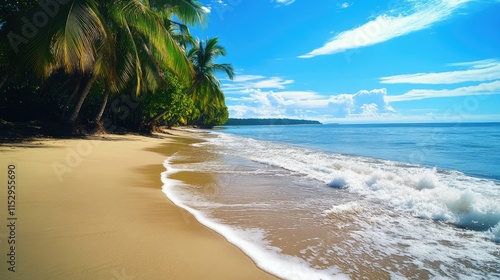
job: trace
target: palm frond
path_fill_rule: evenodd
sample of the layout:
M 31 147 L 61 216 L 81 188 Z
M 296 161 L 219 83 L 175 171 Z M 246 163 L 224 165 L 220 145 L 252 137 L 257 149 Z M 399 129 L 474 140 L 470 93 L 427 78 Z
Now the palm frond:
M 230 64 L 212 64 L 210 68 L 212 69 L 213 73 L 224 73 L 229 77 L 232 81 L 235 75 L 233 66 Z
M 178 76 L 182 78 L 186 83 L 193 75 L 193 70 L 185 55 L 184 51 L 177 43 L 168 31 L 163 25 L 163 19 L 151 9 L 140 2 L 141 1 L 131 1 L 123 8 L 123 16 L 128 25 L 144 39 L 147 43 L 151 45 L 151 50 L 155 57 Z
M 173 14 L 182 21 L 187 24 L 191 25 L 200 24 L 201 26 L 205 26 L 208 20 L 208 15 L 200 2 L 191 0 L 150 0 L 149 2 L 151 7 L 166 14 L 164 15 L 170 18 Z
M 69 73 L 78 72 L 91 72 L 96 62 L 97 51 L 98 45 L 106 36 L 103 24 L 97 14 L 95 2 L 91 1 L 74 0 L 59 9 L 62 16 L 54 17 L 48 26 L 37 33 L 35 37 L 30 40 L 24 49 L 22 53 L 26 55 L 25 58 L 29 65 L 32 65 L 36 72 L 47 76 L 55 70 L 61 68 Z
M 220 82 L 214 74 L 221 72 L 227 74 L 230 79 L 233 79 L 234 75 L 234 68 L 229 64 L 218 64 L 214 62 L 217 57 L 226 55 L 225 49 L 218 44 L 218 37 L 214 38 L 208 39 L 204 42 L 198 39 L 197 40 L 193 48 L 188 51 L 187 56 L 189 60 L 193 63 L 196 74 L 195 82 L 192 87 L 196 87 L 192 91 L 191 97 L 201 115 L 209 115 L 215 112 L 221 112 L 220 108 L 226 108 L 224 95 L 220 87 Z

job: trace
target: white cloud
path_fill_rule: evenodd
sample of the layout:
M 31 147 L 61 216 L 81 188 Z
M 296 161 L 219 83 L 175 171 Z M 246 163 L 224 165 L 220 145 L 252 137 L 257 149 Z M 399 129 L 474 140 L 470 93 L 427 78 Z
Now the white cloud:
M 329 96 L 324 96 L 315 92 L 307 91 L 288 91 L 276 92 L 270 91 L 264 92 L 259 89 L 249 89 L 247 95 L 236 98 L 234 97 L 228 99 L 228 106 L 231 117 L 240 118 L 261 117 L 311 118 L 316 119 L 319 115 L 323 119 L 368 117 L 369 116 L 375 117 L 384 114 L 395 112 L 386 99 L 387 93 L 385 89 L 377 89 L 370 91 L 363 90 L 355 94 L 344 94 Z
M 222 85 L 222 89 L 226 94 L 243 93 L 248 93 L 248 90 L 253 89 L 285 89 L 285 85 L 289 85 L 294 83 L 294 81 L 289 79 L 284 79 L 280 77 L 267 77 L 259 75 L 238 75 L 231 81 L 227 81 Z
M 278 6 L 282 6 L 282 5 L 286 6 L 291 4 L 295 2 L 295 0 L 274 0 L 271 2 L 277 3 Z
M 201 8 L 203 11 L 204 12 L 207 14 L 210 14 L 211 12 L 211 7 L 207 6 L 202 6 Z
M 414 8 L 410 10 L 410 14 L 402 14 L 394 15 L 384 14 L 379 16 L 373 20 L 353 29 L 342 32 L 337 35 L 324 45 L 306 54 L 299 56 L 301 58 L 309 58 L 317 56 L 337 53 L 352 49 L 369 46 L 387 41 L 397 37 L 428 28 L 432 25 L 449 17 L 461 6 L 465 3 L 473 1 L 471 0 L 435 0 L 423 2 L 419 5 L 415 4 Z
M 268 92 L 263 92 L 259 89 L 252 89 L 247 96 L 239 98 L 233 98 L 239 104 L 233 105 L 229 105 L 228 108 L 230 112 L 230 116 L 235 118 L 248 117 L 281 117 L 285 116 L 286 112 L 286 107 L 287 105 L 284 99 L 280 96 L 273 93 L 272 91 Z
M 216 12 L 218 9 L 222 9 L 228 6 L 228 4 L 222 0 L 212 0 L 211 3 L 202 6 L 202 9 L 205 13 L 210 14 L 212 11 L 212 9 L 215 9 Z
M 478 96 L 478 100 L 486 100 L 488 94 L 500 94 L 500 80 L 490 83 L 482 84 L 477 86 L 463 87 L 451 90 L 413 90 L 403 95 L 397 96 L 387 96 L 387 89 L 362 90 L 353 94 L 323 95 L 313 91 L 303 91 L 285 90 L 281 91 L 263 90 L 256 88 L 247 88 L 234 95 L 228 96 L 226 100 L 232 118 L 291 118 L 312 119 L 324 122 L 359 123 L 382 122 L 406 122 L 481 121 L 495 119 L 500 119 L 499 115 L 486 115 L 461 113 L 458 120 L 454 111 L 444 112 L 423 109 L 417 112 L 396 112 L 391 105 L 392 102 L 429 98 L 483 94 Z M 243 81 L 265 79 L 263 76 L 239 76 Z
M 363 90 L 353 94 L 324 95 L 314 91 L 292 90 L 287 90 L 286 87 L 295 81 L 278 77 L 268 77 L 261 75 L 237 75 L 233 81 L 225 80 L 222 87 L 227 96 L 226 101 L 230 112 L 230 116 L 235 118 L 268 117 L 311 118 L 315 119 L 322 115 L 322 119 L 330 118 L 352 118 L 364 116 L 370 116 L 374 117 L 383 114 L 391 114 L 395 112 L 388 102 L 386 89 Z
M 461 67 L 466 67 L 469 69 L 446 72 L 432 73 L 422 73 L 399 75 L 385 77 L 381 78 L 381 83 L 390 84 L 398 84 L 402 83 L 413 84 L 451 84 L 476 81 L 480 82 L 500 79 L 500 61 L 490 59 L 485 60 L 470 62 L 449 64 L 450 66 Z
M 342 2 L 344 3 L 339 3 L 338 6 L 339 7 L 342 9 L 345 9 L 351 6 L 353 4 L 351 4 L 347 2 Z
M 229 5 L 222 0 L 213 0 L 213 3 L 217 4 L 221 6 L 226 6 Z
M 485 68 L 490 67 L 494 65 L 498 65 L 498 61 L 495 59 L 484 59 L 486 60 L 482 60 L 469 62 L 451 63 L 447 65 L 450 66 L 463 67 L 480 68 Z
M 365 116 L 370 115 L 374 116 L 380 113 L 391 113 L 395 111 L 390 105 L 386 98 L 387 96 L 387 91 L 384 87 L 383 89 L 375 89 L 370 91 L 364 90 L 360 91 L 355 94 L 343 94 L 330 97 L 328 104 L 328 107 L 331 111 L 332 115 L 338 118 L 351 117 L 359 115 L 363 115 Z
M 455 97 L 460 96 L 472 96 L 489 95 L 500 94 L 500 80 L 490 82 L 472 86 L 461 87 L 453 89 L 433 90 L 414 89 L 404 94 L 395 96 L 387 96 L 387 100 L 390 102 L 395 102 L 426 99 L 431 98 Z
M 234 77 L 233 81 L 236 82 L 244 82 L 254 80 L 260 79 L 264 79 L 265 77 L 266 76 L 256 75 L 238 75 Z
M 282 91 L 278 93 L 284 98 L 297 101 L 308 101 L 315 100 L 324 99 L 324 96 L 322 96 L 314 92 L 310 91 Z
M 271 88 L 284 89 L 285 87 L 285 85 L 291 84 L 295 81 L 291 80 L 284 80 L 278 77 L 273 77 L 268 79 L 255 82 L 253 85 L 253 87 L 260 88 Z

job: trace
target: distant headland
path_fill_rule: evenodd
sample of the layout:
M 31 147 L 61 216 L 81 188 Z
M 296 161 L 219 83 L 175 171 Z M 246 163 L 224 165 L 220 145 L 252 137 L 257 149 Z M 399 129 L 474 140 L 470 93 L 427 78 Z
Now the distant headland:
M 287 119 L 283 118 L 282 119 L 268 118 L 251 118 L 243 119 L 233 118 L 229 118 L 229 120 L 223 125 L 227 126 L 250 125 L 289 125 L 312 124 L 322 124 L 321 122 L 314 120 Z

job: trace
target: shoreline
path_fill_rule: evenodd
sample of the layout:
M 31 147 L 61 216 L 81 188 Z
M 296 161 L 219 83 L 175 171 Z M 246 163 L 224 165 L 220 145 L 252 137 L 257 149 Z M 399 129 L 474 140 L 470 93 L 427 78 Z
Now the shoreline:
M 449 173 L 416 165 L 398 164 L 394 161 L 378 161 L 365 157 L 334 154 L 275 141 L 276 131 L 270 131 L 268 140 L 260 140 L 259 134 L 268 131 L 255 128 L 249 131 L 245 129 L 233 135 L 227 131 L 214 138 L 207 137 L 207 142 L 193 145 L 202 149 L 193 148 L 173 156 L 164 164 L 173 171 L 168 177 L 187 183 L 188 189 L 181 185 L 171 188 L 186 209 L 211 220 L 207 225 L 225 236 L 254 259 L 260 267 L 279 277 L 294 279 L 322 279 L 334 277 L 370 277 L 387 278 L 393 275 L 408 277 L 415 275 L 425 278 L 434 275 L 449 277 L 451 270 L 458 275 L 474 275 L 477 279 L 498 273 L 498 267 L 493 265 L 485 271 L 480 263 L 495 263 L 499 258 L 491 246 L 495 246 L 498 232 L 498 206 L 495 193 L 487 189 L 496 190 L 498 185 L 495 181 L 479 179 L 459 172 Z M 303 277 L 292 278 L 280 272 L 289 272 L 299 267 L 313 268 Z M 195 176 L 209 176 L 216 179 L 213 185 L 190 183 Z M 472 219 L 483 222 L 483 228 L 463 228 Z M 268 253 L 279 252 L 273 256 L 260 254 L 255 247 L 262 248 Z M 314 272 L 325 272 L 327 276 L 312 277 Z M 297 130 L 277 131 L 288 136 Z M 280 260 L 286 260 L 287 266 L 275 265 Z M 248 252 L 245 240 L 253 244 Z M 193 163 L 191 159 L 203 158 L 203 161 Z M 446 215 L 448 220 L 440 220 L 438 215 Z M 460 260 L 455 263 L 455 256 L 460 256 Z M 415 262 L 426 263 L 418 267 Z M 413 250 L 420 247 L 426 250 Z M 257 137 L 245 137 L 251 134 Z
M 193 132 L 174 130 L 171 135 L 156 138 L 133 135 L 107 135 L 84 139 L 37 139 L 28 143 L 0 144 L 1 168 L 0 180 L 5 181 L 9 164 L 16 165 L 17 179 L 16 214 L 18 218 L 16 232 L 16 272 L 8 271 L 7 257 L 8 249 L 4 225 L 0 234 L 0 248 L 1 258 L 0 275 L 2 279 L 120 279 L 126 277 L 137 279 L 226 279 L 230 278 L 249 279 L 275 279 L 275 277 L 258 268 L 252 260 L 239 249 L 214 231 L 200 224 L 190 213 L 175 205 L 162 193 L 160 174 L 166 170 L 161 163 L 183 145 L 195 141 Z M 3 194 L 0 198 L 0 205 L 7 205 L 6 198 Z M 7 186 L 3 186 L 2 192 L 7 192 Z

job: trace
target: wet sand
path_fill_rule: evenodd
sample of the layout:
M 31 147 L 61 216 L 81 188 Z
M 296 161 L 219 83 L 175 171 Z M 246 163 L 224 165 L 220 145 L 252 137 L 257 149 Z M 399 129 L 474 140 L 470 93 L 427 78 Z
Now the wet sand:
M 93 139 L 59 140 L 41 139 L 25 144 L 9 144 L 0 146 L 0 279 L 270 279 L 275 278 L 257 268 L 252 260 L 218 234 L 198 223 L 192 215 L 171 203 L 161 190 L 160 173 L 165 170 L 162 163 L 165 158 L 194 141 L 188 133 L 177 131 L 173 136 L 158 138 L 128 135 L 124 136 L 110 135 Z M 15 165 L 16 175 L 15 242 L 15 272 L 9 271 L 8 254 L 11 246 L 7 218 L 7 173 L 9 164 Z M 191 180 L 208 180 L 203 175 Z

